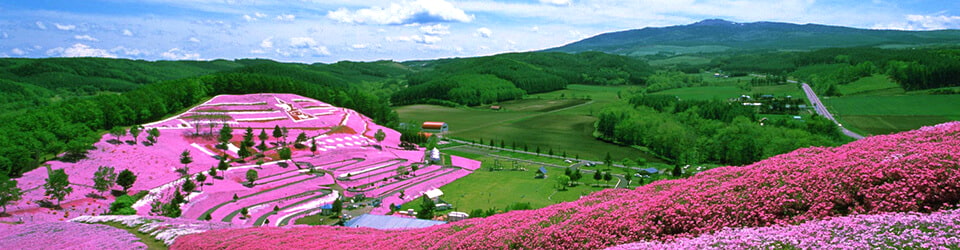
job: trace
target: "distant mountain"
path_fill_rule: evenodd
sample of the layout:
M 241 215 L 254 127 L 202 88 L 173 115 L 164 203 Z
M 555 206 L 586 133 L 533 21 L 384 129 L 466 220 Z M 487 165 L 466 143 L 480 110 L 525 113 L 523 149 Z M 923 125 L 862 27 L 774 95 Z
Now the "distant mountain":
M 642 56 L 663 52 L 677 53 L 717 52 L 731 50 L 807 50 L 834 47 L 851 47 L 870 46 L 891 48 L 924 45 L 960 45 L 960 30 L 918 31 L 874 30 L 812 24 L 797 24 L 770 22 L 740 23 L 717 19 L 710 19 L 687 25 L 629 30 L 602 34 L 547 51 L 572 52 L 597 51 L 621 55 Z

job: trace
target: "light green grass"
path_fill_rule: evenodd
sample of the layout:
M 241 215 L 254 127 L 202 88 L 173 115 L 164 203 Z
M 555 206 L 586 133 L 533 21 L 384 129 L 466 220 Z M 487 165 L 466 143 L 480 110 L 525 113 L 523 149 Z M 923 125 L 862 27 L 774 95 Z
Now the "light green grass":
M 450 127 L 448 135 L 457 138 L 476 141 L 482 139 L 486 142 L 492 139 L 499 143 L 502 139 L 508 147 L 516 142 L 519 148 L 526 144 L 531 152 L 539 145 L 544 153 L 551 147 L 557 155 L 566 150 L 570 158 L 579 155 L 581 159 L 600 160 L 609 152 L 615 159 L 643 157 L 652 162 L 659 162 L 659 159 L 634 148 L 616 145 L 598 140 L 593 136 L 594 124 L 597 120 L 592 114 L 597 114 L 607 106 L 619 103 L 618 93 L 629 91 L 633 86 L 606 86 L 570 85 L 567 89 L 546 93 L 532 95 L 522 102 L 518 102 L 517 110 L 548 110 L 549 113 L 541 111 L 519 111 L 508 108 L 502 111 L 477 108 L 451 108 L 432 105 L 410 105 L 396 108 L 401 121 L 443 121 L 448 123 Z M 572 101 L 556 101 L 563 98 L 583 98 L 590 97 L 592 101 L 580 104 L 578 99 L 579 106 L 569 107 Z M 560 110 L 549 105 L 556 105 L 565 109 Z
M 836 97 L 823 100 L 832 113 L 843 121 L 845 126 L 855 128 L 868 134 L 886 134 L 915 129 L 924 126 L 928 126 L 950 121 L 960 120 L 960 95 L 904 95 L 900 96 L 852 96 Z
M 701 57 L 684 55 L 682 56 L 678 56 L 664 59 L 654 60 L 649 61 L 649 64 L 653 66 L 675 65 L 680 64 L 701 65 L 710 63 L 712 61 L 708 58 Z
M 494 162 L 492 157 L 483 157 L 479 159 L 483 162 L 482 167 L 469 175 L 439 188 L 445 193 L 442 199 L 452 204 L 456 211 L 470 212 L 475 209 L 481 209 L 486 210 L 492 208 L 502 209 L 516 203 L 529 203 L 535 209 L 562 202 L 572 201 L 578 199 L 582 196 L 604 189 L 600 187 L 593 187 L 589 185 L 579 185 L 575 187 L 569 187 L 567 191 L 557 191 L 557 178 L 563 174 L 563 169 L 547 167 L 549 177 L 545 179 L 538 179 L 534 178 L 538 166 L 528 164 L 524 166 L 528 171 L 491 171 L 487 170 Z M 419 199 L 402 205 L 402 209 L 419 209 L 420 205 Z M 595 183 L 591 176 L 584 175 L 582 180 L 589 184 Z M 610 181 L 612 185 L 616 181 Z
M 143 243 L 147 246 L 147 249 L 154 250 L 164 250 L 170 248 L 162 241 L 158 240 L 154 238 L 148 233 L 143 233 L 134 228 L 129 227 L 121 223 L 117 222 L 101 222 L 96 224 L 101 224 L 125 230 L 134 235 L 141 240 L 138 240 Z
M 862 78 L 851 83 L 837 86 L 837 89 L 841 94 L 846 96 L 851 95 L 873 95 L 880 94 L 884 95 L 899 94 L 903 94 L 904 90 L 895 82 L 885 75 L 873 75 L 873 76 Z
M 785 85 L 763 86 L 751 87 L 751 89 L 746 90 L 733 86 L 716 86 L 694 87 L 673 89 L 652 93 L 660 95 L 669 95 L 676 96 L 682 100 L 726 100 L 732 98 L 736 98 L 742 95 L 752 95 L 757 93 L 762 94 L 771 94 L 777 96 L 792 96 L 796 98 L 804 98 L 802 91 L 798 88 L 796 84 L 783 84 Z

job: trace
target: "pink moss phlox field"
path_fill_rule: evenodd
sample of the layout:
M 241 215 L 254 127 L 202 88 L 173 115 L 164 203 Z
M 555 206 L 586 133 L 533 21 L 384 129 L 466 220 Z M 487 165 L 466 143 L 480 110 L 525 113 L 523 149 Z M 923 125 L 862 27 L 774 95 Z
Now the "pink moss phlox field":
M 931 214 L 909 213 L 889 213 L 873 215 L 861 215 L 842 217 L 821 221 L 811 221 L 798 225 L 777 225 L 769 227 L 745 228 L 735 229 L 731 228 L 689 239 L 679 238 L 669 242 L 645 241 L 608 248 L 612 250 L 627 249 L 798 249 L 930 249 L 946 249 L 960 245 L 960 210 L 948 210 Z
M 234 230 L 220 230 L 180 237 L 171 248 L 178 249 L 239 248 L 318 248 L 373 249 L 448 248 L 484 249 L 498 248 L 593 249 L 646 240 L 667 240 L 695 236 L 734 227 L 760 227 L 781 224 L 789 224 L 857 214 L 875 214 L 887 212 L 926 212 L 955 207 L 960 199 L 960 121 L 892 135 L 875 136 L 834 148 L 817 147 L 801 149 L 742 167 L 723 167 L 704 172 L 687 179 L 655 182 L 633 190 L 613 189 L 601 191 L 572 202 L 563 203 L 532 211 L 515 211 L 482 219 L 473 219 L 421 229 L 397 231 L 319 227 L 290 229 L 274 228 L 253 228 Z
M 147 129 L 157 128 L 161 133 L 153 145 L 147 147 L 145 132 L 139 136 L 135 145 L 133 135 L 122 136 L 117 144 L 109 143 L 117 138 L 107 133 L 88 153 L 87 158 L 74 163 L 49 161 L 50 169 L 65 169 L 75 191 L 63 200 L 63 210 L 40 209 L 36 201 L 52 199 L 45 197 L 42 187 L 48 171 L 42 167 L 24 174 L 17 184 L 24 190 L 22 199 L 6 206 L 12 216 L 0 218 L 4 222 L 25 222 L 19 225 L 0 223 L 0 229 L 53 221 L 64 221 L 79 216 L 100 215 L 108 212 L 114 197 L 106 192 L 106 199 L 87 198 L 88 194 L 94 193 L 92 176 L 100 166 L 113 166 L 117 172 L 129 169 L 139 176 L 129 192 L 149 191 L 148 195 L 133 205 L 140 215 L 150 214 L 150 203 L 155 200 L 168 201 L 184 181 L 176 170 L 185 167 L 180 162 L 180 154 L 186 149 L 194 161 L 188 165 L 191 180 L 220 162 L 213 155 L 226 155 L 231 159 L 235 159 L 246 128 L 250 127 L 257 136 L 263 129 L 269 136 L 266 145 L 271 148 L 264 152 L 251 148 L 254 153 L 263 153 L 265 163 L 259 167 L 252 158 L 243 163 L 231 162 L 229 170 L 218 173 L 223 179 L 207 178 L 205 185 L 199 185 L 182 207 L 182 218 L 199 219 L 209 212 L 216 222 L 246 207 L 254 219 L 271 213 L 267 219 L 274 223 L 288 215 L 301 213 L 306 206 L 319 207 L 318 202 L 332 202 L 335 196 L 316 197 L 321 193 L 301 195 L 305 192 L 325 189 L 337 182 L 336 177 L 349 171 L 334 168 L 361 159 L 355 166 L 364 166 L 385 160 L 393 160 L 404 166 L 422 161 L 423 150 L 399 150 L 400 135 L 397 131 L 375 124 L 371 119 L 357 112 L 293 94 L 265 94 L 219 95 L 180 114 L 164 120 L 142 125 Z M 394 180 L 397 164 L 360 175 L 378 175 L 374 177 L 340 183 L 344 187 L 367 185 L 373 189 L 360 192 L 347 192 L 350 196 L 362 193 L 373 195 L 400 188 L 412 194 L 425 191 L 426 185 L 438 187 L 453 180 L 447 176 L 422 184 Z M 211 122 L 195 117 L 208 117 L 211 113 L 226 116 L 225 122 L 234 128 L 229 150 L 216 149 L 217 136 L 222 125 L 206 126 Z M 292 151 L 292 160 L 281 160 L 277 150 L 282 143 L 271 135 L 275 126 L 289 128 L 289 136 L 285 139 Z M 300 133 L 308 135 L 307 147 L 298 149 L 291 144 Z M 259 179 L 251 186 L 246 184 L 246 172 L 252 169 L 258 171 Z M 252 225 L 256 220 L 233 217 L 232 221 L 240 225 Z M 310 172 L 307 164 L 313 164 L 320 170 L 329 170 L 330 174 L 321 176 L 319 172 Z M 378 129 L 386 133 L 386 139 L 379 143 L 373 138 Z M 385 178 L 399 184 L 379 188 Z M 317 152 L 309 151 L 314 138 L 317 143 Z M 469 174 L 468 170 L 459 169 L 456 176 Z M 233 202 L 233 196 L 246 197 Z M 282 209 L 274 213 L 274 205 Z M 193 136 L 199 130 L 203 136 Z M 254 138 L 255 144 L 260 144 L 259 138 Z M 477 164 L 467 160 L 462 164 Z M 432 166 L 424 169 L 435 169 L 440 167 Z
M 140 239 L 126 230 L 106 225 L 97 225 L 67 222 L 45 222 L 18 227 L 9 228 L 0 232 L 0 249 L 147 249 L 146 245 L 139 241 Z

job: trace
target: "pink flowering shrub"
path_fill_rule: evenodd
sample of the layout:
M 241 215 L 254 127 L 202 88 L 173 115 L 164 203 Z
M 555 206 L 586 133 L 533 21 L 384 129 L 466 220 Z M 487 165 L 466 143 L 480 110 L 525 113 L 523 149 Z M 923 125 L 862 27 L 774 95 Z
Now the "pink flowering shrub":
M 395 231 L 326 227 L 286 229 L 278 228 L 253 228 L 234 230 L 219 230 L 181 237 L 171 248 L 178 249 L 221 248 L 331 248 L 362 249 L 459 248 L 475 249 L 506 248 L 588 249 L 648 240 L 668 240 L 705 234 L 731 227 L 758 227 L 801 223 L 813 220 L 859 214 L 875 214 L 887 212 L 928 212 L 957 207 L 960 195 L 960 121 L 908 132 L 867 138 L 836 148 L 806 148 L 741 167 L 723 167 L 704 172 L 687 179 L 655 182 L 633 190 L 615 189 L 601 191 L 573 202 L 563 203 L 536 210 L 516 211 L 480 219 L 472 219 L 421 229 Z
M 0 232 L 0 249 L 147 249 L 146 245 L 139 241 L 140 239 L 126 230 L 106 225 L 96 225 L 66 222 L 47 222 L 8 228 Z
M 627 249 L 770 249 L 774 248 L 825 249 L 829 248 L 854 249 L 938 249 L 956 248 L 960 243 L 960 210 L 948 210 L 931 214 L 909 213 L 889 213 L 874 215 L 861 215 L 842 217 L 821 221 L 812 221 L 797 225 L 777 225 L 769 227 L 747 228 L 738 229 L 726 228 L 717 232 L 689 239 L 681 238 L 668 242 L 645 241 L 608 248 L 612 250 Z

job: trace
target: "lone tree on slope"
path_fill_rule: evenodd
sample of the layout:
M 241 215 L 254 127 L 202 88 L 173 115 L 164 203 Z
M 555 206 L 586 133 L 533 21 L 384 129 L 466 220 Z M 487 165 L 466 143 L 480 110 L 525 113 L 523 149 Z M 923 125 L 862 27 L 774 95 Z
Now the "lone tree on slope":
M 116 182 L 117 178 L 117 174 L 113 167 L 104 166 L 100 166 L 94 174 L 93 180 L 95 189 L 100 192 L 100 196 L 102 197 L 104 192 L 109 190 L 112 185 Z
M 5 180 L 0 180 L 0 204 L 3 208 L 3 212 L 1 214 L 6 214 L 6 205 L 11 202 L 21 200 L 22 191 L 17 185 L 17 181 L 12 179 L 7 179 Z
M 385 131 L 384 133 L 382 129 L 378 129 L 376 133 L 374 135 L 375 141 L 376 139 L 379 145 L 377 145 L 381 148 L 379 149 L 382 150 L 382 142 L 385 138 L 386 136 Z
M 45 191 L 45 195 L 49 195 L 56 199 L 57 199 L 57 206 L 59 207 L 62 200 L 74 190 L 70 185 L 68 178 L 68 176 L 63 169 L 58 169 L 56 170 L 48 170 L 48 177 L 44 186 Z
M 137 177 L 132 171 L 128 170 L 124 169 L 126 170 L 121 171 L 116 180 L 116 184 L 122 187 L 123 187 L 123 190 L 125 194 L 131 186 L 134 184 L 137 178 Z

